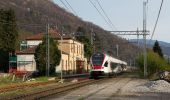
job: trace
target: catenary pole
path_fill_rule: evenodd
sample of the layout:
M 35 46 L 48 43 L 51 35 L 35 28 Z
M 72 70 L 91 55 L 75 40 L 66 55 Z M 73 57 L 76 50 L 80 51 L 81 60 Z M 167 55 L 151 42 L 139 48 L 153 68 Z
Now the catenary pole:
M 146 13 L 147 7 L 147 2 L 145 2 L 147 1 L 143 2 L 143 31 L 144 45 L 144 77 L 147 77 L 147 51 L 146 38 L 146 26 L 147 22 L 146 24 L 147 20 L 147 13 L 146 15 L 147 11 Z

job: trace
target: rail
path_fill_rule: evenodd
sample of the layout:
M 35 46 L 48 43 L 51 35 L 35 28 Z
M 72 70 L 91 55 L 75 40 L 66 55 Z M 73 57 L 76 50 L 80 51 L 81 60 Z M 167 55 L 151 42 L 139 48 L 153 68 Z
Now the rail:
M 104 80 L 108 80 L 108 78 L 102 78 L 104 79 L 94 80 L 86 80 L 74 83 L 73 83 L 66 85 L 58 86 L 51 88 L 48 89 L 48 88 L 45 90 L 34 92 L 27 94 L 18 95 L 13 97 L 8 97 L 2 99 L 6 100 L 32 100 L 44 98 L 52 95 L 55 95 L 66 92 L 70 90 L 77 89 L 75 88 L 83 87 L 83 86 L 99 82 L 103 82 Z

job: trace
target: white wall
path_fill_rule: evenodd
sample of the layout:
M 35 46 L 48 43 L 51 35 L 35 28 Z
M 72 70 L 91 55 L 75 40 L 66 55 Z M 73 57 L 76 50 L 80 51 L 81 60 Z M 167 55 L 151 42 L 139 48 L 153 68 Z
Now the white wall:
M 19 54 L 21 55 L 17 55 L 17 70 L 22 71 L 36 71 L 36 63 L 34 58 L 34 54 Z
M 60 64 L 57 66 L 56 67 L 55 71 L 56 69 L 56 73 L 60 73 L 61 72 L 61 68 L 62 66 L 62 70 L 68 70 L 65 68 L 67 65 L 67 69 L 69 67 L 68 64 L 69 59 L 68 61 L 68 55 L 66 54 L 62 54 Z M 66 62 L 67 60 L 67 64 L 66 66 Z
M 30 47 L 36 46 L 40 44 L 41 42 L 42 44 L 42 40 L 27 40 L 27 46 Z

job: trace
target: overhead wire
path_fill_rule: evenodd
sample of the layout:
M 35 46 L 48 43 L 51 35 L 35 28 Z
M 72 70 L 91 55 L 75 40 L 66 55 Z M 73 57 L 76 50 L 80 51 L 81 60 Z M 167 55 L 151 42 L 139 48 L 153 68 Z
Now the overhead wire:
M 160 7 L 156 21 L 156 23 L 155 23 L 153 31 L 151 37 L 150 42 L 152 40 L 156 29 L 157 25 L 160 15 L 163 4 L 164 0 L 162 0 L 161 3 Z
M 78 15 L 71 5 L 67 0 L 65 0 L 65 1 L 70 8 L 76 16 Z
M 61 0 L 60 1 L 69 12 L 69 9 L 65 3 Z
M 108 25 L 109 27 L 113 29 L 109 22 L 108 22 L 104 16 L 96 6 L 91 0 L 89 0 L 89 1 L 97 11 L 104 20 Z
M 112 22 L 108 16 L 108 15 L 103 8 L 99 0 L 96 0 L 96 1 L 101 9 L 104 15 L 105 15 L 109 22 L 112 26 L 114 28 L 117 30 L 118 30 L 114 24 Z

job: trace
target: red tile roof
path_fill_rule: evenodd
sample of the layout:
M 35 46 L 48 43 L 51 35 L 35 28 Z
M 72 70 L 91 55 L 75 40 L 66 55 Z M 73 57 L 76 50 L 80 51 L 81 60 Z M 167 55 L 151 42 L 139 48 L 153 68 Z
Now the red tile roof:
M 42 40 L 44 36 L 44 33 L 40 33 L 36 34 L 25 39 L 28 40 Z
M 28 40 L 42 40 L 46 34 L 44 33 L 40 33 L 36 34 L 25 39 Z M 60 32 L 56 30 L 52 30 L 52 28 L 49 33 L 52 38 L 56 39 L 60 39 L 61 38 L 59 34 L 60 34 Z M 69 36 L 65 36 L 62 38 L 67 39 L 71 39 L 71 37 Z
M 16 51 L 16 54 L 34 54 L 37 47 L 38 46 L 33 46 L 35 47 L 30 47 L 25 50 L 21 51 Z

